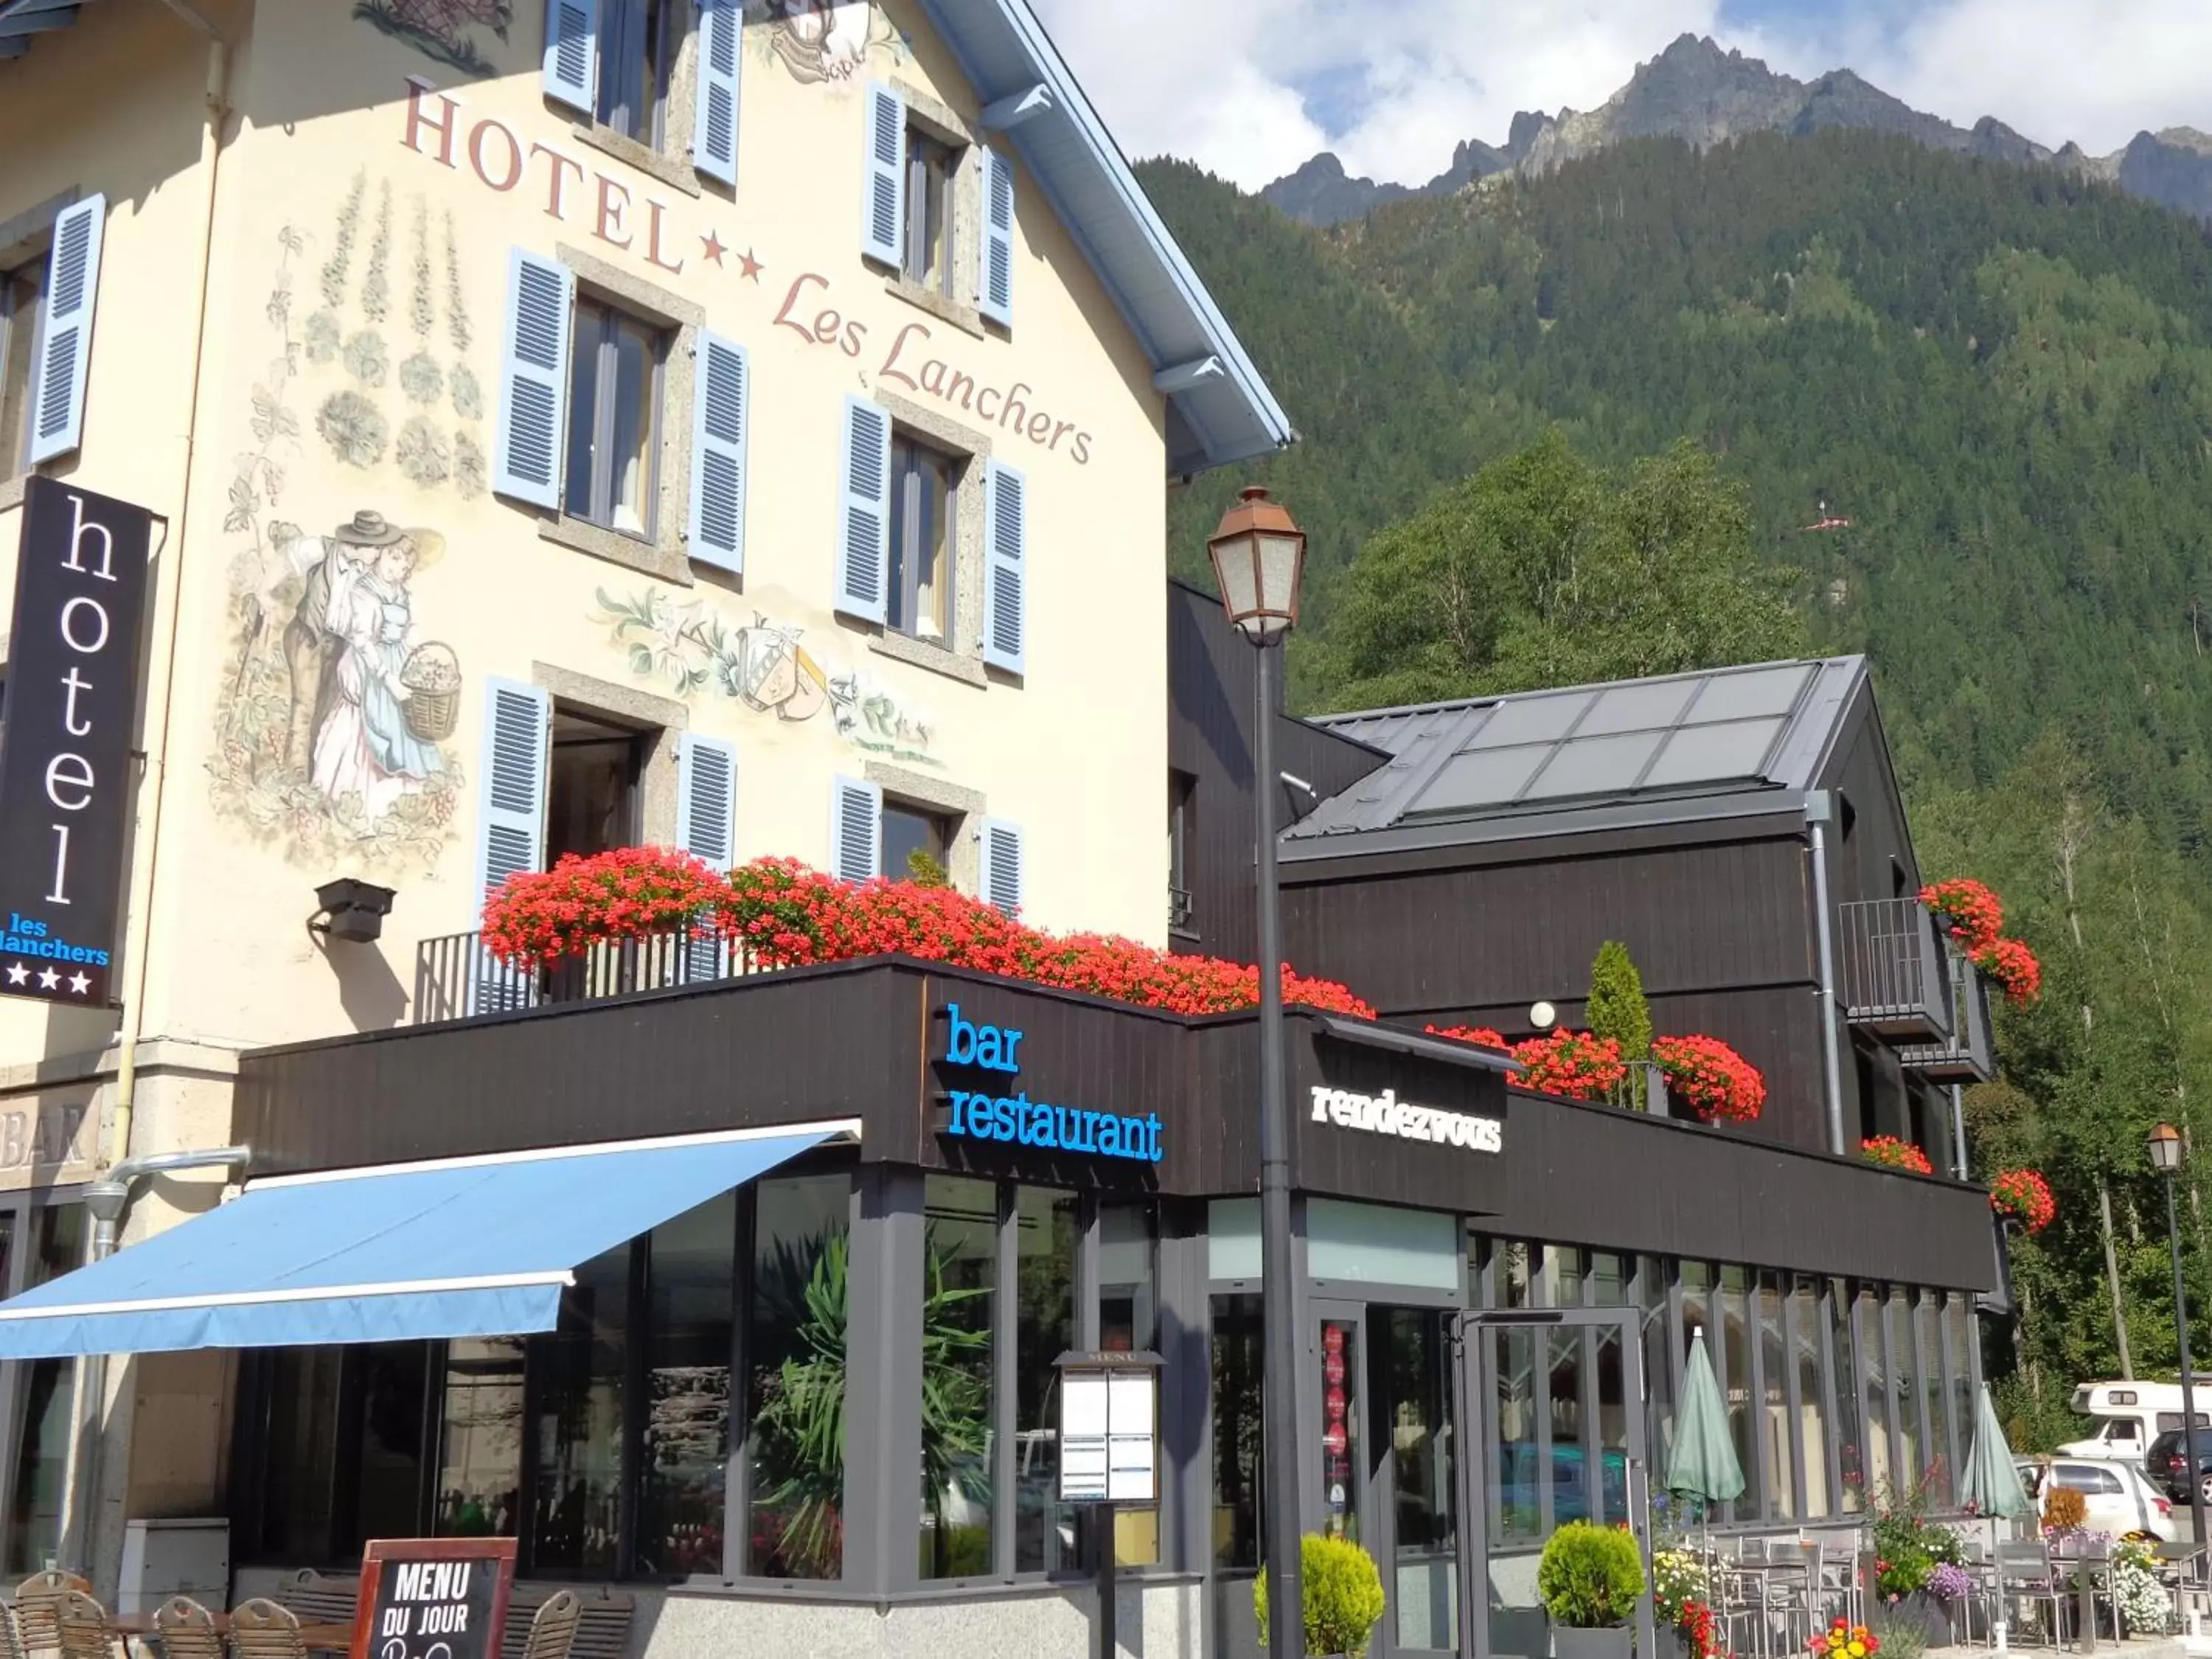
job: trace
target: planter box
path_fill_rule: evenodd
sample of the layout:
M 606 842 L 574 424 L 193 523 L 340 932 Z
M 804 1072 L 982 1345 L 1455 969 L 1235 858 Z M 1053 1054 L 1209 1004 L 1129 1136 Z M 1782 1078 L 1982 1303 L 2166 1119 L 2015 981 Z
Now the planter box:
M 1588 1629 L 1553 1626 L 1553 1641 L 1555 1659 L 1632 1659 L 1634 1640 L 1634 1628 L 1627 1626 Z

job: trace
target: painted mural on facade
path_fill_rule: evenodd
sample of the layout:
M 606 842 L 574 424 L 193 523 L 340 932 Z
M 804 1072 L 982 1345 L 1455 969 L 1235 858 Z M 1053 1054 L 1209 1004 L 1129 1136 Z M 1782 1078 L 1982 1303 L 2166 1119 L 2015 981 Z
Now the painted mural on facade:
M 369 870 L 429 869 L 453 836 L 463 769 L 453 744 L 464 678 L 457 653 L 428 632 L 417 610 L 416 578 L 446 556 L 445 536 L 422 521 L 424 495 L 473 498 L 485 489 L 482 386 L 465 357 L 476 338 L 464 301 L 453 219 L 362 173 L 351 183 L 326 234 L 286 225 L 264 313 L 273 356 L 251 394 L 246 447 L 236 458 L 223 529 L 240 544 L 230 564 L 231 626 L 210 769 L 216 808 L 296 863 L 325 869 L 334 857 Z M 300 318 L 302 279 L 313 308 Z
M 872 0 L 757 0 L 747 10 L 748 21 L 764 22 L 768 27 L 754 31 L 760 52 L 781 64 L 800 84 L 848 85 L 862 76 L 872 52 L 888 52 L 890 63 L 902 61 L 905 53 L 903 39 Z
M 868 672 L 803 643 L 805 630 L 757 612 L 750 623 L 732 627 L 703 600 L 678 600 L 666 591 L 653 587 L 626 599 L 599 592 L 599 620 L 611 624 L 611 635 L 635 676 L 665 685 L 686 701 L 702 695 L 731 700 L 785 724 L 800 724 L 827 713 L 838 736 L 863 750 L 908 761 L 939 764 L 931 750 L 935 728 L 932 716 Z
M 499 72 L 478 44 L 477 30 L 486 31 L 503 44 L 507 40 L 514 8 L 507 0 L 356 0 L 353 16 L 410 46 L 434 60 L 479 79 Z

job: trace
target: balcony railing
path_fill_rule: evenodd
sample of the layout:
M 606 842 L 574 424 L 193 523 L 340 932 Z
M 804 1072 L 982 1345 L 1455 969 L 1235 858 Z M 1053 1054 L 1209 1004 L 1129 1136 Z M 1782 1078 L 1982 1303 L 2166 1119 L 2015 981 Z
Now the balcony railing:
M 1186 889 L 1171 886 L 1169 890 L 1169 924 L 1170 932 L 1189 933 L 1193 915 L 1193 901 L 1191 893 Z
M 1954 1029 L 1947 1042 L 1910 1046 L 1901 1052 L 1902 1064 L 1931 1080 L 1949 1083 L 1985 1082 L 1996 1074 L 1987 982 L 1972 962 L 1954 946 L 1948 953 Z
M 1892 1039 L 1933 1043 L 1948 1042 L 1952 1033 L 1951 991 L 1945 949 L 1931 916 L 1917 898 L 1850 902 L 1839 906 L 1841 994 L 1850 1023 Z
M 427 939 L 418 945 L 412 1023 L 422 1024 L 552 1005 L 596 1000 L 633 993 L 740 978 L 757 970 L 742 946 L 722 938 L 673 933 L 596 945 L 585 956 L 550 967 L 518 968 L 505 963 L 488 948 L 480 932 Z

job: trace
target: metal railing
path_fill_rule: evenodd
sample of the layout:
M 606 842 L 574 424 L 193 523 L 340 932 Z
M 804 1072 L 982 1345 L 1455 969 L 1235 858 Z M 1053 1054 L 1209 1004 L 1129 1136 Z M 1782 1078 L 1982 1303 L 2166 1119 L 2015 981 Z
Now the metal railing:
M 1965 1083 L 1987 1081 L 1995 1075 L 1994 1051 L 1987 981 L 1955 944 L 1946 941 L 1949 962 L 1953 1031 L 1946 1042 L 1908 1046 L 1899 1054 L 1903 1065 L 1933 1081 Z
M 1169 925 L 1171 932 L 1188 932 L 1194 913 L 1192 895 L 1187 889 L 1171 886 L 1169 890 Z
M 742 945 L 715 935 L 674 932 L 595 945 L 585 955 L 548 966 L 516 967 L 498 957 L 478 932 L 431 938 L 418 945 L 412 1023 L 418 1025 L 546 1006 L 599 1000 L 640 992 L 742 978 L 759 970 Z
M 1849 1022 L 1888 1036 L 1937 1042 L 1948 1041 L 1952 1030 L 1950 985 L 1944 948 L 1931 915 L 1917 897 L 1850 902 L 1839 906 L 1839 991 Z
M 1607 1096 L 1612 1104 L 1662 1117 L 1672 1115 L 1665 1072 L 1656 1061 L 1629 1061 L 1626 1076 Z

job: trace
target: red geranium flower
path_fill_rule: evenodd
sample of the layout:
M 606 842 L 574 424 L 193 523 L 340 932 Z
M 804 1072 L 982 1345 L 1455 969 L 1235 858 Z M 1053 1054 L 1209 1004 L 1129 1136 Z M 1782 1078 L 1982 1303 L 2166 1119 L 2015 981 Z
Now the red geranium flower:
M 2046 1181 L 2039 1171 L 2024 1168 L 2001 1172 L 1990 1183 L 1990 1201 L 1995 1211 L 2017 1218 L 2030 1234 L 2039 1233 L 2055 1219 L 2056 1204 Z
M 1860 1156 L 1868 1161 L 1923 1175 L 1933 1174 L 1932 1164 L 1923 1152 L 1916 1146 L 1893 1136 L 1882 1136 L 1862 1140 Z
M 1935 913 L 1953 921 L 1966 953 L 1972 955 L 1995 944 L 2002 933 L 2004 912 L 2000 898 L 1980 881 L 1961 878 L 1930 884 L 1921 889 L 1920 901 Z
M 1972 953 L 1976 966 L 2002 988 L 2008 999 L 2016 1005 L 2032 1004 L 2040 995 L 2041 973 L 2039 962 L 2027 945 L 2016 939 L 1999 939 Z
M 1702 1121 L 1751 1121 L 1759 1117 L 1766 1091 L 1762 1075 L 1728 1044 L 1708 1036 L 1655 1037 L 1651 1048 L 1652 1059 L 1665 1074 L 1669 1090 L 1689 1102 Z
M 1486 1048 L 1510 1053 L 1512 1048 L 1499 1033 L 1489 1028 L 1461 1026 L 1442 1027 L 1429 1025 L 1425 1028 L 1428 1034 L 1454 1039 Z
M 1563 1029 L 1511 1047 L 1510 1054 L 1523 1065 L 1522 1085 L 1540 1092 L 1585 1101 L 1604 1099 L 1626 1079 L 1626 1070 L 1617 1041 Z

